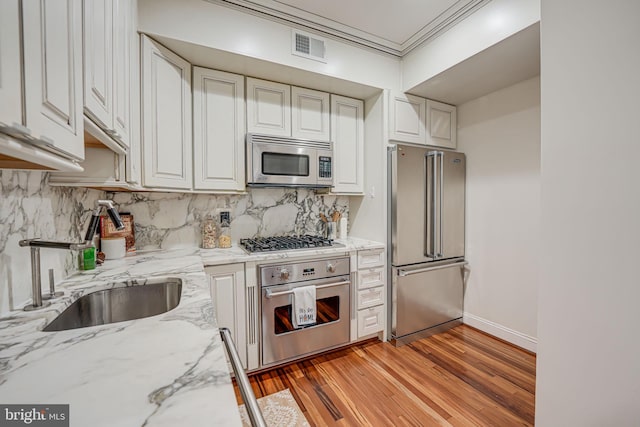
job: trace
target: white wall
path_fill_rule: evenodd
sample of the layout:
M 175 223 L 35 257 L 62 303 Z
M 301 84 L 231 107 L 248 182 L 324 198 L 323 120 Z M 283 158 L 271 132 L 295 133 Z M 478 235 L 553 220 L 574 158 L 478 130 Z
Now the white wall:
M 415 49 L 402 59 L 402 90 L 407 91 L 425 81 L 516 33 L 534 24 L 540 20 L 540 0 L 493 0 L 434 40 Z
M 535 352 L 537 315 L 537 297 L 540 241 L 540 79 L 536 77 L 495 92 L 458 106 L 458 149 L 467 155 L 466 230 L 466 257 L 469 262 L 470 272 L 465 292 L 464 306 L 466 323 Z
M 291 54 L 292 27 L 229 8 L 201 0 L 139 0 L 139 31 L 163 36 L 271 62 L 273 63 L 330 76 L 379 88 L 399 88 L 400 62 L 398 58 L 331 39 L 326 42 L 327 62 L 323 63 Z M 283 67 L 282 75 L 279 81 L 288 82 L 287 73 L 293 72 Z M 313 81 L 308 81 L 307 85 L 313 88 Z
M 382 90 L 379 94 L 365 101 L 365 129 L 364 178 L 365 196 L 351 196 L 349 208 L 349 234 L 356 236 L 386 243 L 386 145 L 387 139 L 383 136 L 388 134 L 384 117 L 387 117 L 385 102 L 388 98 Z
M 542 131 L 541 135 L 542 227 L 541 273 L 539 289 L 537 390 L 536 395 L 536 424 L 542 426 L 637 426 L 640 422 L 640 282 L 639 278 L 640 232 L 640 2 L 631 0 L 598 2 L 543 0 L 541 26 L 541 91 Z

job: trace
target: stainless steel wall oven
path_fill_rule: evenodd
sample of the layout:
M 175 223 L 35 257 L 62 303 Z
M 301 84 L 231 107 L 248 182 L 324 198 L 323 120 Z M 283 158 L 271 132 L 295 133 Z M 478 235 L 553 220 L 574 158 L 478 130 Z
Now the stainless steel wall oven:
M 267 367 L 349 343 L 350 325 L 350 268 L 349 257 L 334 258 L 273 265 L 260 266 L 258 274 L 261 291 L 261 367 Z M 316 291 L 316 323 L 295 328 L 292 318 L 293 289 L 305 286 L 314 286 Z

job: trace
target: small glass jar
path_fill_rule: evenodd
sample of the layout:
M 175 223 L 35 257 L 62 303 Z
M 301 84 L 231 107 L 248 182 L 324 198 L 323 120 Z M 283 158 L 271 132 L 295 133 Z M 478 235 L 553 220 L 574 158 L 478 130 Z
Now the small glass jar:
M 220 213 L 220 233 L 218 239 L 218 248 L 231 248 L 230 223 L 230 215 L 229 211 L 224 211 Z
M 214 219 L 208 216 L 202 223 L 202 249 L 211 249 L 216 247 L 217 239 L 217 234 L 216 225 Z
M 221 248 L 231 248 L 231 243 L 230 230 L 227 226 L 226 228 L 221 228 L 220 237 L 219 235 L 218 242 L 218 247 Z

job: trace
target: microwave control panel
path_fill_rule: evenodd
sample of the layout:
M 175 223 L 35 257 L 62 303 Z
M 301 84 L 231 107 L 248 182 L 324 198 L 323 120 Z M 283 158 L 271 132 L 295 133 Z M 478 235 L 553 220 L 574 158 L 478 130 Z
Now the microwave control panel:
M 322 178 L 332 178 L 332 158 L 327 156 L 319 156 L 319 177 Z

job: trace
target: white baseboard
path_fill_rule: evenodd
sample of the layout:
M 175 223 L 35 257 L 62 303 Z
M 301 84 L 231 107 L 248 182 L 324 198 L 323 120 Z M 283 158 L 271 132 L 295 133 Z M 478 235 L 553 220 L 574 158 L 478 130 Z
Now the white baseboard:
M 537 338 L 532 337 L 483 318 L 465 312 L 463 315 L 463 323 L 473 327 L 522 348 L 535 353 L 537 352 Z

